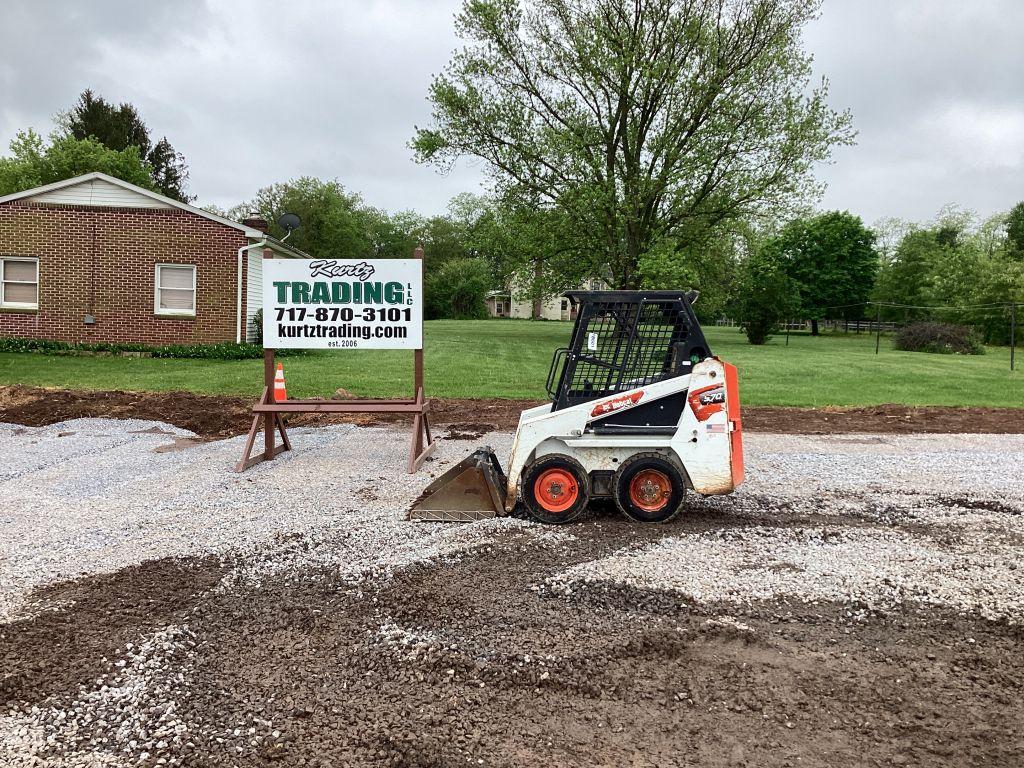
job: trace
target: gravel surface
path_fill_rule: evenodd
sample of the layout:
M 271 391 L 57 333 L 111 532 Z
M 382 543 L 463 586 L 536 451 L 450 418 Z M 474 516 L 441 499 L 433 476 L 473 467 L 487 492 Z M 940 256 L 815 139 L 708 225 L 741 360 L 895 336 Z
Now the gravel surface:
M 754 437 L 747 482 L 736 495 L 698 501 L 695 505 L 711 511 L 763 520 L 767 503 L 774 507 L 770 526 L 729 527 L 664 539 L 644 550 L 616 553 L 553 576 L 548 585 L 557 591 L 571 591 L 576 583 L 614 583 L 677 592 L 698 602 L 752 603 L 760 600 L 839 601 L 878 611 L 907 602 L 941 607 L 1016 624 L 1024 621 L 1024 472 L 1024 436 L 963 435 L 869 436 L 846 435 L 825 437 L 782 436 Z M 865 525 L 883 523 L 886 527 L 851 527 L 849 519 L 836 524 L 835 517 L 862 519 Z M 777 524 L 793 521 L 819 523 L 813 527 Z
M 355 576 L 382 564 L 390 568 L 470 544 L 490 529 L 522 523 L 504 520 L 471 527 L 405 523 L 402 515 L 428 479 L 465 455 L 466 442 L 442 442 L 425 470 L 414 476 L 404 472 L 409 440 L 407 433 L 389 429 L 367 429 L 346 425 L 291 431 L 294 450 L 238 475 L 230 471 L 242 451 L 242 438 L 200 444 L 174 451 L 175 441 L 193 434 L 158 422 L 81 419 L 36 429 L 0 423 L 0 499 L 0 621 L 10 620 L 32 607 L 22 604 L 31 588 L 81 575 L 113 571 L 148 559 L 216 553 L 231 556 L 236 565 L 227 579 L 251 578 L 304 564 L 339 564 Z M 498 451 L 507 451 L 508 435 L 487 435 Z M 267 549 L 258 558 L 245 554 Z
M 1023 565 L 1019 543 L 985 538 L 953 550 L 944 542 L 904 532 L 851 530 L 832 525 L 814 529 L 781 529 L 756 527 L 670 538 L 640 553 L 612 556 L 581 565 L 554 577 L 550 583 L 561 592 L 577 583 L 614 582 L 650 589 L 674 590 L 697 602 L 750 604 L 765 600 L 836 601 L 874 611 L 892 608 L 904 602 L 945 607 L 963 613 L 976 612 L 985 618 L 1017 624 L 1024 615 L 1024 588 L 1018 568 Z
M 34 429 L 0 424 L 0 706 L 0 766 L 308 765 L 666 765 L 685 753 L 701 765 L 946 765 L 955 755 L 970 755 L 964 765 L 1020 765 L 1024 757 L 1019 728 L 1024 667 L 1019 657 L 1024 533 L 1024 438 L 1015 435 L 747 436 L 748 483 L 734 496 L 699 500 L 669 526 L 638 526 L 598 508 L 579 524 L 556 529 L 509 518 L 464 525 L 408 524 L 401 513 L 429 480 L 476 446 L 473 440 L 443 441 L 425 473 L 405 475 L 407 432 L 345 425 L 291 431 L 295 450 L 238 476 L 230 472 L 243 440 L 190 444 L 191 433 L 155 422 L 81 419 Z M 505 460 L 510 434 L 479 435 Z
M 473 442 L 444 440 L 425 474 L 410 476 L 402 472 L 408 437 L 401 431 L 340 425 L 295 431 L 295 450 L 238 476 L 228 471 L 240 452 L 241 438 L 176 448 L 193 433 L 156 422 L 83 419 L 37 428 L 0 424 L 4 447 L 0 475 L 0 540 L 0 621 L 32 609 L 22 603 L 34 587 L 87 574 L 113 571 L 149 559 L 214 553 L 232 557 L 224 585 L 309 566 L 339 566 L 356 578 L 471 546 L 491 531 L 524 524 L 502 519 L 472 526 L 408 525 L 402 513 L 429 478 L 466 454 Z M 1017 610 L 1021 597 L 1017 550 L 1024 539 L 1024 435 L 753 436 L 747 436 L 748 481 L 735 496 L 694 501 L 697 506 L 734 515 L 763 516 L 766 498 L 774 505 L 775 520 L 849 515 L 892 524 L 918 523 L 939 526 L 929 533 L 851 532 L 832 526 L 815 533 L 749 529 L 724 531 L 724 539 L 696 534 L 659 544 L 652 553 L 623 553 L 554 578 L 555 583 L 598 579 L 680 590 L 697 599 L 719 599 L 733 593 L 755 599 L 763 594 L 830 600 L 837 592 L 873 603 L 915 592 L 931 602 L 949 593 L 949 604 L 999 615 Z M 511 436 L 494 432 L 481 438 L 505 456 Z M 947 551 L 944 539 L 956 533 L 969 540 L 958 551 Z M 760 578 L 764 569 L 775 568 L 774 592 Z M 766 552 L 760 570 L 748 562 Z M 840 574 L 833 580 L 819 578 L 824 570 Z

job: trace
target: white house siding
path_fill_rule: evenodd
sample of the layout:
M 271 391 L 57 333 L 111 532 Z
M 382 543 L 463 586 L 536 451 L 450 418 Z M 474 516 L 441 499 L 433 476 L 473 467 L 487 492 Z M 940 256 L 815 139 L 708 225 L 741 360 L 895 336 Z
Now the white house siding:
M 161 209 L 172 208 L 172 206 L 161 201 L 115 185 L 101 179 L 93 179 L 81 183 L 32 196 L 26 200 L 34 203 L 129 208 L 150 208 Z
M 540 317 L 549 320 L 570 320 L 570 309 L 569 300 L 558 297 L 553 297 L 545 300 L 541 307 Z M 509 317 L 529 320 L 533 315 L 533 303 L 528 301 L 512 301 Z M 563 301 L 565 306 L 563 311 Z
M 262 293 L 263 289 L 262 266 L 263 257 L 261 249 L 256 249 L 247 252 L 247 283 L 246 296 L 245 339 L 250 342 L 255 341 L 255 333 L 252 325 L 252 321 L 256 313 L 262 306 Z

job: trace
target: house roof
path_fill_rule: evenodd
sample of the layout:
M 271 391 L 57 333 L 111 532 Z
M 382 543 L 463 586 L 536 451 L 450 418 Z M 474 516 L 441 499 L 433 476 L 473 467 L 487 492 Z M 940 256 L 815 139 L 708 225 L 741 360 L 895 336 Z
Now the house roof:
M 111 202 L 101 203 L 113 207 L 123 206 L 130 207 L 176 208 L 242 232 L 250 239 L 257 240 L 267 239 L 269 245 L 275 250 L 300 258 L 311 258 L 308 254 L 264 233 L 260 230 L 155 192 L 100 172 L 93 172 L 83 175 L 0 197 L 0 204 L 20 200 L 47 196 L 77 186 L 94 185 L 97 181 L 104 185 L 111 185 L 129 193 L 136 200 L 126 203 Z M 53 196 L 49 202 L 59 202 L 59 196 Z

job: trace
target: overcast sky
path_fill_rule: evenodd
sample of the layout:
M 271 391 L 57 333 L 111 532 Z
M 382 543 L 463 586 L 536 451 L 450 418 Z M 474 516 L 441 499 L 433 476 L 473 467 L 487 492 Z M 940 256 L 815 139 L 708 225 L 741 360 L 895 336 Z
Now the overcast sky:
M 302 175 L 336 178 L 379 208 L 439 213 L 459 191 L 480 191 L 481 169 L 467 160 L 446 177 L 413 162 L 407 146 L 415 125 L 428 124 L 427 86 L 458 44 L 451 20 L 459 0 L 340 0 L 329 2 L 182 0 L 158 4 L 133 0 L 4 0 L 0 30 L 0 146 L 5 147 L 17 130 L 30 126 L 48 134 L 53 113 L 71 104 L 87 86 L 111 100 L 135 103 L 156 137 L 165 133 L 191 166 L 190 190 L 203 203 L 228 207 L 251 197 L 260 186 Z M 870 223 L 885 215 L 927 221 L 946 203 L 957 203 L 989 215 L 1024 199 L 1024 57 L 1021 53 L 1024 1 L 1014 0 L 825 0 L 822 17 L 807 30 L 807 46 L 815 54 L 816 74 L 830 78 L 832 106 L 851 109 L 859 134 L 857 146 L 837 150 L 834 163 L 818 173 L 829 184 L 822 207 L 850 209 Z

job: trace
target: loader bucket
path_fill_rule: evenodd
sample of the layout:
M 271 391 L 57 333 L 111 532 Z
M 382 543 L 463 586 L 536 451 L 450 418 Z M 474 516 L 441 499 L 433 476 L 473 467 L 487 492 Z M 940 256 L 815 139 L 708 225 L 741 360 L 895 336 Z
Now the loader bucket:
M 424 491 L 408 511 L 407 518 L 411 520 L 450 522 L 466 522 L 495 517 L 503 515 L 506 496 L 506 479 L 496 456 L 489 446 L 476 451 L 432 482 Z

